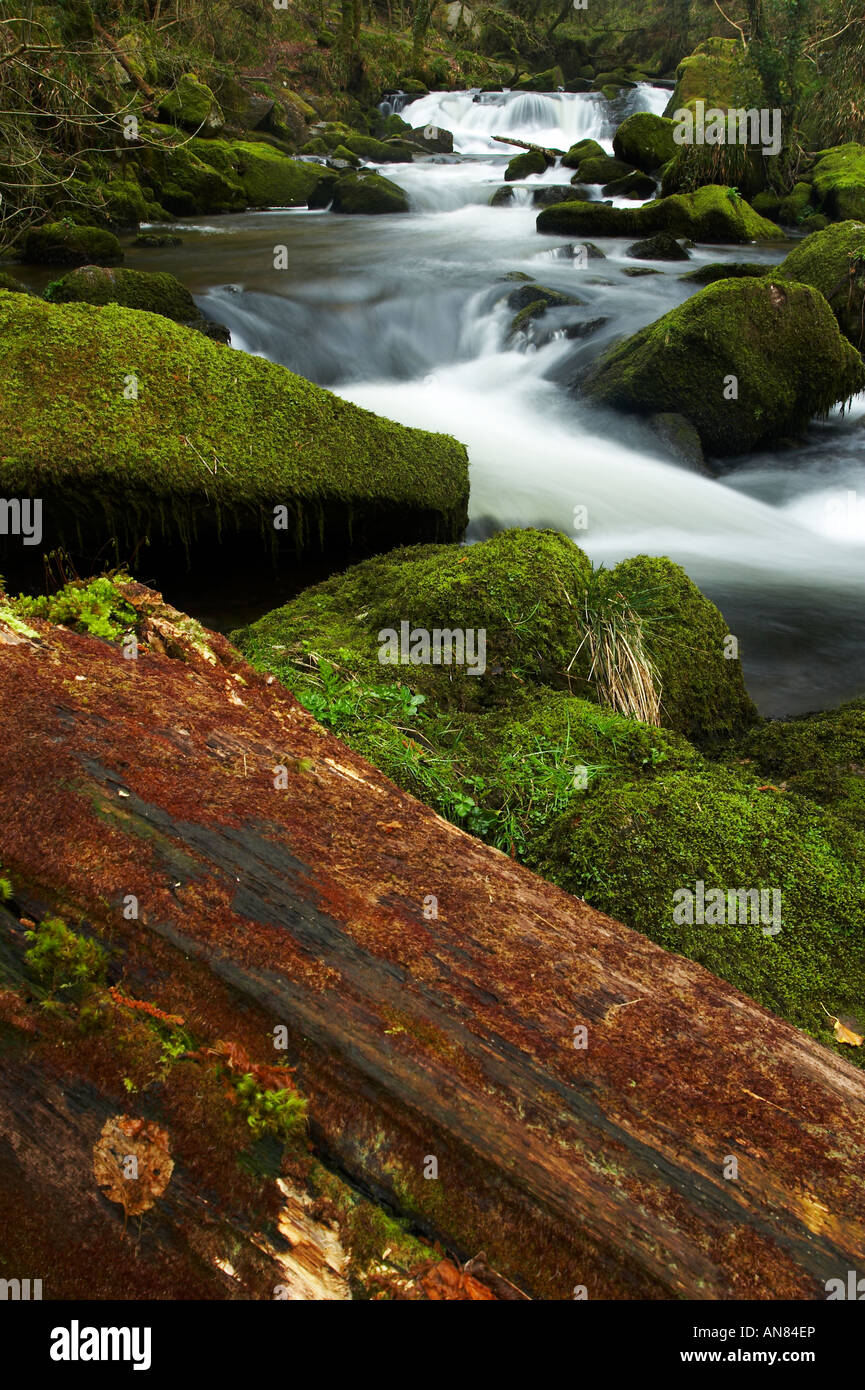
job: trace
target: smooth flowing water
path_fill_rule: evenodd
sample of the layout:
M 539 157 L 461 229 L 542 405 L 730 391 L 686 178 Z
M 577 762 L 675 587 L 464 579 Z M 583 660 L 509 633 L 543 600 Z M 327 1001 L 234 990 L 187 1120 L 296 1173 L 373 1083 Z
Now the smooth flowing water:
M 204 312 L 230 326 L 234 346 L 275 360 L 363 406 L 404 423 L 447 432 L 466 443 L 471 461 L 470 541 L 503 526 L 556 526 L 601 563 L 640 553 L 671 556 L 721 606 L 741 645 L 749 687 L 764 712 L 777 715 L 825 707 L 865 690 L 865 401 L 813 428 L 803 446 L 753 456 L 720 482 L 669 463 L 644 425 L 593 411 L 572 392 L 576 375 L 615 337 L 652 321 L 693 292 L 679 277 L 686 266 L 657 263 L 655 275 L 627 278 L 626 240 L 600 239 L 607 260 L 574 261 L 565 238 L 538 235 L 529 190 L 502 208 L 487 205 L 514 150 L 491 140 L 496 133 L 566 149 L 576 138 L 593 137 L 609 149 L 616 125 L 634 109 L 662 110 L 669 93 L 643 85 L 610 104 L 599 95 L 443 93 L 396 104 L 413 126 L 437 126 L 454 132 L 456 153 L 383 170 L 410 195 L 411 214 L 369 218 L 286 210 L 215 218 L 178 227 L 185 245 L 170 252 L 129 252 L 129 265 L 172 270 L 190 286 Z M 588 340 L 572 340 L 560 333 L 538 348 L 508 341 L 507 273 L 515 271 L 582 299 L 585 317 L 607 320 Z M 711 247 L 692 252 L 692 266 L 713 259 L 779 260 L 782 248 Z M 566 183 L 570 171 L 555 168 L 527 183 Z M 276 246 L 287 247 L 288 270 L 273 269 Z M 575 508 L 587 508 L 588 529 L 574 530 Z

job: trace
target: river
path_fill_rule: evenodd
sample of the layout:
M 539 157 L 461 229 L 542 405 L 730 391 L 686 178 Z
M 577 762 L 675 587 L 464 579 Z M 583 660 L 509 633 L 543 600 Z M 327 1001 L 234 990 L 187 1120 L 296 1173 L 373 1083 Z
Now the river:
M 579 138 L 594 137 L 609 151 L 616 124 L 634 109 L 662 110 L 669 94 L 646 84 L 610 104 L 601 95 L 440 93 L 396 106 L 413 126 L 435 125 L 454 132 L 456 152 L 382 170 L 410 195 L 409 215 L 354 218 L 304 210 L 280 210 L 191 220 L 178 226 L 184 245 L 169 251 L 128 250 L 127 265 L 172 271 L 190 287 L 204 312 L 230 326 L 234 347 L 268 357 L 362 405 L 408 425 L 449 432 L 468 446 L 471 462 L 470 542 L 504 526 L 553 526 L 572 536 L 596 561 L 609 565 L 630 554 L 647 553 L 675 558 L 723 611 L 740 642 L 749 689 L 765 714 L 781 715 L 828 707 L 865 689 L 865 396 L 813 428 L 803 444 L 753 456 L 719 481 L 669 463 L 644 425 L 591 411 L 570 389 L 579 370 L 613 338 L 656 319 L 694 291 L 679 276 L 703 261 L 744 259 L 778 261 L 781 248 L 699 247 L 690 266 L 659 264 L 660 275 L 625 277 L 627 240 L 597 239 L 607 258 L 581 265 L 566 253 L 567 238 L 539 236 L 528 190 L 502 208 L 487 204 L 513 152 L 491 140 L 493 133 L 565 148 Z M 607 324 L 586 341 L 557 336 L 540 347 L 507 342 L 506 274 L 516 271 L 578 297 Z M 567 182 L 571 171 L 558 169 L 533 178 L 528 184 Z M 276 246 L 286 246 L 288 269 L 274 269 Z M 574 531 L 575 508 L 585 507 L 588 526 Z

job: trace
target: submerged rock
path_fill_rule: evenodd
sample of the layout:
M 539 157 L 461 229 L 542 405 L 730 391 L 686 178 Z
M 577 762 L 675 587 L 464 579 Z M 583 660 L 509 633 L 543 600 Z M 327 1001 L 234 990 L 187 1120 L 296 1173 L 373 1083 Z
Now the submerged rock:
M 648 416 L 660 411 L 681 414 L 698 430 L 706 454 L 733 456 L 803 430 L 810 419 L 865 388 L 863 361 L 841 334 L 824 297 L 811 287 L 768 277 L 761 279 L 722 280 L 697 292 L 691 299 L 607 352 L 589 372 L 581 387 L 585 395 L 599 404 Z

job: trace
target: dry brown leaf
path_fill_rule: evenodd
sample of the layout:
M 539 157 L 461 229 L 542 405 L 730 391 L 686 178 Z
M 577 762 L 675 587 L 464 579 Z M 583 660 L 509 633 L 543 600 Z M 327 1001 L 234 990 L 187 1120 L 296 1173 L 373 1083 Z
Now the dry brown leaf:
M 108 1198 L 123 1207 L 125 1216 L 142 1214 L 153 1206 L 155 1201 L 166 1190 L 174 1165 L 169 1150 L 169 1137 L 166 1131 L 153 1122 L 119 1114 L 106 1120 L 93 1152 L 93 1167 L 97 1183 Z M 134 1157 L 137 1163 L 137 1177 L 127 1177 L 128 1159 Z
M 851 1046 L 862 1046 L 865 1041 L 865 1036 L 858 1034 L 846 1025 L 836 1016 L 830 1014 L 821 1003 L 821 1005 L 833 1025 L 833 1034 L 836 1040 L 843 1044 Z

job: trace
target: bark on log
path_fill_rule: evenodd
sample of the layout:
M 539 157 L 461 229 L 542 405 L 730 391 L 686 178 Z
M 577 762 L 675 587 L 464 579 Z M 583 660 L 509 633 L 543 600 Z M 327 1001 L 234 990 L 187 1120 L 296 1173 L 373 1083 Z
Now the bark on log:
M 549 147 L 545 147 L 532 143 L 508 137 L 494 136 L 490 137 L 497 142 L 519 147 L 525 150 L 538 152 L 551 160 L 563 156 L 566 152 L 562 150 Z
M 137 585 L 127 590 L 147 619 L 148 644 L 132 662 L 110 645 L 40 624 L 37 644 L 7 634 L 0 646 L 0 784 L 3 790 L 1 862 L 24 894 L 110 935 L 124 959 L 124 988 L 196 1017 L 200 1028 L 225 1038 L 231 1025 L 249 1041 L 284 1023 L 299 1087 L 308 1096 L 316 1149 L 371 1193 L 385 1198 L 455 1256 L 534 1297 L 569 1299 L 578 1284 L 593 1298 L 823 1298 L 825 1281 L 855 1267 L 865 1243 L 865 1078 L 860 1071 L 689 961 L 672 955 L 438 818 L 322 730 L 278 684 L 252 671 L 221 638 L 192 639 L 181 618 Z M 125 922 L 120 907 L 126 894 L 137 895 L 141 919 Z M 7 1146 L 0 1146 L 0 1180 L 15 1171 Z M 428 1155 L 438 1159 L 438 1180 L 423 1178 Z M 738 1178 L 723 1176 L 729 1155 L 738 1159 Z M 588 1029 L 588 1047 L 574 1047 L 579 1025 Z

